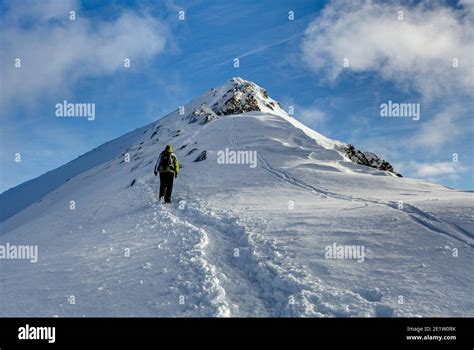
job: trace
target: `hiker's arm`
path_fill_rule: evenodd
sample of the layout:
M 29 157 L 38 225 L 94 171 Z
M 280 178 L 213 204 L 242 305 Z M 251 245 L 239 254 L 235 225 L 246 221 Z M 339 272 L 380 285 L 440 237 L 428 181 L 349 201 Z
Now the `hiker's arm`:
M 154 168 L 154 174 L 157 175 L 158 171 L 158 167 L 160 162 L 161 156 L 161 155 L 159 156 Z
M 178 175 L 179 169 L 179 163 L 177 157 L 174 157 L 174 165 L 176 177 Z

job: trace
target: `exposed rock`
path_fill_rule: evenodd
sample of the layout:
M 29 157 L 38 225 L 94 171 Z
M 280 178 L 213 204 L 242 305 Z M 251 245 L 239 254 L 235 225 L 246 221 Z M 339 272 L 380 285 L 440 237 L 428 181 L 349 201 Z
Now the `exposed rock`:
M 385 171 L 388 171 L 402 178 L 402 175 L 396 172 L 391 164 L 382 158 L 375 154 L 370 152 L 364 152 L 357 149 L 350 143 L 344 150 L 346 156 L 352 161 L 358 164 L 363 165 Z
M 189 120 L 189 123 L 198 123 L 202 125 L 206 124 L 215 119 L 217 116 L 211 108 L 204 104 L 201 105 L 201 106 L 197 108 L 188 116 Z
M 198 148 L 194 148 L 190 150 L 187 154 L 187 156 L 191 155 L 193 153 L 198 150 L 196 149 Z
M 203 151 L 194 161 L 195 162 L 199 162 L 205 160 L 207 157 L 207 151 Z
M 214 103 L 211 107 L 215 114 L 220 115 L 240 114 L 242 113 L 254 111 L 261 111 L 256 95 L 259 94 L 268 99 L 268 93 L 254 84 L 237 78 L 231 79 L 232 87 L 222 97 L 222 101 Z

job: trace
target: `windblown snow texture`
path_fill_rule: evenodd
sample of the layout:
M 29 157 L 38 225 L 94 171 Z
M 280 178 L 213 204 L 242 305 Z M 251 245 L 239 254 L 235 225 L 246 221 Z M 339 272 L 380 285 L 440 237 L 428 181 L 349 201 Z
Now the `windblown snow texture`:
M 473 251 L 472 194 L 417 180 L 400 177 L 388 162 L 373 153 L 357 150 L 354 146 L 330 139 L 308 128 L 289 115 L 259 85 L 234 77 L 221 87 L 215 88 L 160 120 L 107 143 L 59 168 L 1 194 L 0 244 L 38 245 L 39 260 L 36 264 L 25 260 L 0 260 L 0 316 L 397 316 L 474 316 Z M 174 202 L 169 206 L 160 204 L 158 199 L 159 179 L 153 176 L 153 167 L 160 152 L 170 142 L 173 146 L 182 167 L 173 192 Z M 257 166 L 218 162 L 219 154 L 226 149 L 236 152 L 257 152 Z M 364 247 L 364 260 L 327 258 L 326 249 L 335 245 Z

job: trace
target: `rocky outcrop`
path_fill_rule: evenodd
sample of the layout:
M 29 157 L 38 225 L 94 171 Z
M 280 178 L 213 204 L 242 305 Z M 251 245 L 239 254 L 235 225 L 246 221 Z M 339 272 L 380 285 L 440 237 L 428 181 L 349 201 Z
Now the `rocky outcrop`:
M 261 111 L 257 98 L 256 99 L 257 94 L 268 97 L 266 91 L 251 83 L 238 78 L 233 78 L 231 81 L 231 88 L 223 95 L 221 100 L 215 103 L 211 106 L 212 110 L 218 115 L 222 115 L 239 114 L 254 111 Z
M 257 101 L 254 96 L 250 95 L 251 96 L 247 96 L 240 94 L 235 94 L 226 101 L 225 102 L 223 108 L 217 110 L 216 114 L 220 115 L 239 114 L 252 111 L 261 111 L 258 105 Z
M 205 160 L 207 157 L 207 151 L 202 151 L 198 157 L 193 161 L 195 162 L 199 162 Z
M 343 149 L 345 156 L 349 158 L 352 161 L 358 164 L 363 165 L 385 171 L 388 171 L 402 178 L 402 175 L 396 172 L 391 164 L 382 158 L 375 154 L 370 152 L 364 152 L 357 149 L 351 144 Z
M 194 110 L 188 117 L 189 119 L 189 123 L 197 123 L 203 125 L 208 123 L 213 120 L 217 117 L 216 113 L 210 109 L 207 105 L 203 104 L 201 106 L 195 109 Z

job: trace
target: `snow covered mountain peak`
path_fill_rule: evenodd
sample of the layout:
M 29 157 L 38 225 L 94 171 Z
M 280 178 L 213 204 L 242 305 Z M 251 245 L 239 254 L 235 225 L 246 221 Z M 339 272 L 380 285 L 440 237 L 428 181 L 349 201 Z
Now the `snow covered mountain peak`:
M 212 88 L 199 97 L 159 120 L 106 143 L 62 166 L 35 179 L 26 182 L 1 194 L 0 199 L 0 223 L 14 215 L 76 176 L 115 159 L 124 163 L 123 157 L 130 152 L 132 160 L 143 162 L 143 152 L 151 153 L 147 164 L 153 163 L 155 155 L 160 152 L 163 144 L 171 143 L 188 158 L 204 160 L 218 150 L 228 147 L 243 147 L 216 136 L 223 133 L 222 126 L 230 127 L 242 120 L 242 127 L 234 131 L 233 140 L 239 137 L 253 141 L 247 146 L 258 150 L 262 145 L 278 143 L 285 146 L 284 151 L 300 161 L 315 163 L 311 166 L 327 168 L 338 168 L 340 172 L 385 175 L 398 175 L 390 163 L 374 153 L 362 151 L 352 145 L 326 137 L 301 123 L 294 117 L 288 114 L 277 101 L 271 98 L 265 89 L 255 83 L 239 77 L 233 77 L 219 87 Z
M 191 118 L 192 122 L 199 121 L 203 123 L 209 122 L 217 116 L 241 114 L 248 112 L 259 112 L 280 115 L 287 115 L 278 102 L 270 98 L 266 90 L 253 82 L 244 79 L 240 77 L 233 77 L 220 87 L 213 88 L 207 93 L 200 97 L 194 104 L 191 114 Z
M 220 87 L 210 89 L 207 93 L 202 96 L 188 105 L 187 109 L 192 111 L 186 116 L 190 123 L 206 124 L 221 116 L 234 115 L 238 115 L 250 112 L 257 112 L 279 116 L 288 122 L 314 140 L 323 148 L 336 151 L 345 159 L 354 163 L 381 170 L 386 171 L 397 176 L 401 176 L 393 167 L 390 163 L 374 153 L 358 150 L 352 145 L 328 138 L 307 127 L 295 119 L 284 110 L 280 103 L 270 97 L 265 89 L 253 82 L 244 79 L 240 77 L 233 77 Z

